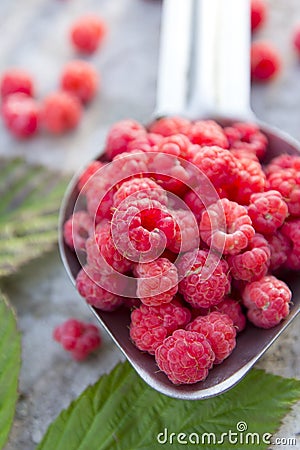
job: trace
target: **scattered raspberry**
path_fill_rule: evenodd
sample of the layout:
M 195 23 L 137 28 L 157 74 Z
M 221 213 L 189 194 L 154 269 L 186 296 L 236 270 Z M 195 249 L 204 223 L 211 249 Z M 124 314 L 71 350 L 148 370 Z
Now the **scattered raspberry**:
M 151 306 L 159 306 L 163 304 L 171 302 L 178 289 L 178 274 L 175 265 L 165 258 L 159 258 L 151 262 L 138 264 L 135 270 L 135 272 L 138 278 L 137 283 L 137 295 L 141 300 L 144 305 Z
M 185 252 L 199 248 L 200 239 L 198 226 L 197 222 L 193 213 L 188 210 L 184 209 L 180 210 L 171 211 L 176 223 L 176 232 L 175 236 L 169 244 L 168 247 L 172 252 L 177 253 Z
M 91 64 L 85 61 L 75 60 L 68 63 L 65 67 L 61 76 L 61 89 L 68 92 L 78 98 L 81 102 L 86 103 L 92 100 L 95 96 L 99 86 L 99 75 Z
M 123 301 L 121 297 L 112 293 L 115 289 L 115 281 L 112 276 L 108 276 L 102 275 L 99 271 L 88 266 L 85 266 L 78 274 L 76 278 L 76 286 L 80 295 L 86 299 L 87 303 L 103 311 L 113 311 L 122 305 Z M 104 285 L 111 290 L 109 291 L 103 287 Z
M 90 217 L 87 212 L 83 211 L 77 211 L 65 222 L 64 227 L 64 239 L 68 246 L 73 249 L 80 250 L 84 250 L 86 241 L 88 237 L 92 234 L 93 227 L 93 223 Z
M 189 310 L 181 305 L 179 301 L 174 300 L 170 303 L 157 306 L 150 306 L 142 305 L 131 313 L 130 336 L 135 345 L 142 351 L 146 351 L 154 355 L 156 348 L 162 344 L 165 338 L 173 333 L 177 329 L 185 327 L 190 320 L 191 314 Z
M 151 179 L 146 177 L 140 178 L 133 178 L 121 184 L 121 185 L 114 195 L 114 207 L 116 208 L 124 201 L 128 198 L 130 202 L 132 201 L 139 200 L 145 198 L 156 200 L 163 205 L 167 205 L 168 199 L 166 191 L 154 181 Z
M 156 362 L 160 370 L 164 372 L 172 383 L 177 384 L 191 384 L 203 380 L 207 377 L 209 369 L 212 367 L 214 360 L 214 353 L 209 342 L 203 334 L 184 330 L 175 330 L 172 335 L 166 338 L 161 346 L 156 349 L 155 354 Z
M 31 76 L 27 71 L 20 69 L 15 68 L 11 68 L 4 73 L 1 78 L 0 85 L 0 90 L 2 98 L 4 98 L 12 94 L 18 93 L 22 93 L 32 97 L 34 95 L 34 91 L 33 80 Z
M 158 120 L 154 122 L 150 125 L 149 131 L 152 133 L 156 133 L 166 137 L 171 136 L 175 134 L 187 134 L 190 126 L 190 121 L 181 117 L 175 117 L 165 117 Z
M 265 154 L 267 149 L 268 141 L 265 135 L 262 133 L 257 125 L 252 123 L 236 122 L 230 127 L 223 128 L 226 136 L 227 136 L 231 150 L 235 150 L 234 154 L 238 157 L 238 152 L 242 152 L 243 156 L 247 151 L 248 157 L 254 155 L 261 160 Z
M 223 198 L 210 206 L 202 213 L 202 217 L 200 223 L 200 236 L 206 244 L 225 254 L 236 255 L 246 248 L 255 233 L 251 220 L 247 212 L 246 208 L 225 198 Z
M 109 160 L 113 159 L 117 155 L 126 152 L 128 147 L 129 143 L 138 138 L 146 134 L 144 127 L 137 122 L 133 120 L 127 119 L 129 120 L 123 120 L 116 123 L 111 127 L 107 136 L 105 150 L 106 155 Z
M 148 134 L 144 134 L 140 135 L 135 139 L 130 142 L 129 143 L 127 147 L 127 152 L 133 152 L 133 153 L 137 151 L 150 152 L 154 151 L 154 148 L 161 142 L 162 138 L 162 136 L 158 134 L 152 133 L 146 133 Z
M 230 278 L 228 265 L 226 261 L 217 257 L 213 254 L 209 254 L 208 250 L 198 250 L 184 254 L 179 260 L 178 265 L 179 280 L 181 280 L 179 284 L 179 291 L 183 296 L 186 301 L 196 308 L 209 308 L 219 303 L 230 290 Z
M 33 99 L 22 93 L 16 93 L 8 96 L 4 101 L 2 107 L 2 115 L 5 126 L 11 133 L 11 134 L 20 139 L 25 139 L 31 137 L 37 133 L 40 116 L 40 111 L 38 103 Z
M 242 297 L 245 305 L 248 309 L 247 316 L 250 321 L 256 326 L 262 328 L 270 328 L 275 326 L 281 322 L 289 313 L 289 305 L 292 295 L 290 290 L 286 284 L 282 281 L 273 276 L 266 276 L 257 281 L 247 284 L 242 294 Z
M 61 134 L 76 128 L 81 118 L 82 112 L 82 108 L 78 99 L 69 93 L 61 91 L 62 92 L 56 92 L 49 95 L 44 99 L 42 110 L 42 119 L 45 129 L 52 134 Z
M 254 42 L 251 47 L 251 77 L 253 81 L 258 82 L 266 82 L 272 79 L 277 75 L 280 70 L 281 66 L 281 60 L 280 56 L 278 52 L 270 43 L 264 42 Z
M 176 134 L 171 136 L 163 138 L 157 146 L 156 151 L 176 156 L 182 158 L 187 158 L 191 144 L 190 140 L 186 136 L 182 134 Z
M 297 171 L 300 171 L 300 156 L 294 155 L 292 155 L 284 153 L 272 159 L 268 165 L 267 165 L 265 170 L 267 175 L 269 175 L 274 172 L 277 172 L 283 169 L 293 169 Z
M 267 6 L 264 0 L 251 0 L 251 31 L 254 32 L 258 30 L 265 23 L 267 14 Z
M 273 172 L 267 177 L 268 187 L 271 190 L 278 190 L 287 204 L 290 215 L 300 217 L 300 171 L 295 171 L 297 170 L 290 168 L 292 169 L 284 169 L 277 172 Z
M 289 221 L 286 221 L 280 231 L 289 241 L 290 246 L 290 250 L 287 254 L 287 259 L 285 263 L 286 267 L 293 270 L 300 270 L 300 219 L 294 219 Z
M 215 311 L 205 316 L 199 316 L 186 326 L 186 330 L 196 332 L 203 334 L 209 342 L 215 355 L 214 364 L 219 364 L 231 354 L 236 345 L 236 330 L 232 321 L 228 315 Z
M 73 45 L 77 51 L 88 54 L 94 53 L 102 42 L 107 32 L 107 27 L 104 21 L 100 18 L 93 15 L 88 15 L 78 18 L 71 27 L 70 34 L 70 38 Z
M 259 279 L 263 276 L 267 274 L 270 262 L 271 251 L 267 241 L 261 234 L 256 234 L 249 241 L 248 245 L 244 252 L 236 255 L 230 255 L 227 260 L 231 270 L 231 275 L 236 279 L 251 282 Z
M 279 231 L 277 231 L 272 235 L 266 236 L 270 249 L 271 253 L 270 262 L 270 271 L 274 271 L 278 269 L 284 265 L 291 251 L 291 244 L 290 240 Z M 300 256 L 300 250 L 299 252 L 299 258 Z
M 231 199 L 243 205 L 248 205 L 252 194 L 264 192 L 266 187 L 266 177 L 259 162 L 241 156 L 238 160 L 239 165 L 239 169 L 236 182 L 228 189 Z
M 288 215 L 288 207 L 281 195 L 278 191 L 273 190 L 265 192 L 251 195 L 248 209 L 248 213 L 252 221 L 252 223 L 256 231 L 263 234 L 273 234 L 284 222 Z
M 60 343 L 65 350 L 70 352 L 75 360 L 80 361 L 86 359 L 87 356 L 99 348 L 101 344 L 101 337 L 99 329 L 95 325 L 89 324 L 73 319 L 69 319 L 55 328 L 53 334 L 54 340 Z
M 228 141 L 226 136 L 222 127 L 212 120 L 201 120 L 193 123 L 191 125 L 188 132 L 188 136 L 190 140 L 193 144 L 197 144 L 203 146 L 215 146 L 226 149 L 228 148 Z
M 218 311 L 221 313 L 225 314 L 230 317 L 235 327 L 237 332 L 241 332 L 246 326 L 246 317 L 242 310 L 240 302 L 236 300 L 226 297 L 226 298 L 216 305 L 213 309 L 213 311 Z
M 82 190 L 90 178 L 99 170 L 105 166 L 105 164 L 97 160 L 93 161 L 86 167 L 82 173 L 79 178 L 78 184 L 78 188 L 79 192 Z

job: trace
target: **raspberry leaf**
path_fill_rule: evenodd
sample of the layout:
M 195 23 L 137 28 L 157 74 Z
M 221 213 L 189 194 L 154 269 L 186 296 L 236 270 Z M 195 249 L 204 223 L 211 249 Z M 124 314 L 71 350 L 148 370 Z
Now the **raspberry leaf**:
M 64 410 L 52 424 L 37 449 L 42 450 L 108 449 L 113 450 L 150 450 L 162 448 L 162 443 L 167 443 L 166 448 L 182 448 L 177 439 L 187 440 L 191 437 L 195 444 L 196 434 L 200 439 L 198 447 L 203 449 L 220 448 L 227 450 L 233 450 L 233 441 L 227 436 L 221 434 L 233 432 L 231 439 L 239 439 L 236 443 L 239 450 L 252 448 L 263 449 L 268 448 L 268 439 L 272 440 L 271 436 L 279 427 L 281 420 L 295 402 L 300 399 L 300 380 L 288 379 L 266 373 L 262 370 L 254 369 L 235 387 L 226 393 L 213 398 L 201 401 L 187 401 L 172 399 L 157 392 L 144 383 L 127 362 L 117 365 L 110 374 L 102 376 L 96 384 L 87 388 L 78 399 L 72 402 L 68 409 Z M 203 444 L 201 441 L 203 433 L 215 433 L 203 438 Z M 246 433 L 254 433 L 249 435 L 246 442 Z M 178 433 L 185 433 L 184 437 Z M 157 438 L 158 434 L 161 442 Z
M 57 229 L 58 211 L 66 185 L 66 179 L 59 174 L 40 166 L 34 166 L 27 164 L 22 158 L 8 159 L 0 158 L 0 165 L 0 276 L 5 276 L 14 272 L 22 265 L 52 249 L 57 241 Z
M 21 362 L 21 342 L 20 335 L 17 329 L 15 313 L 9 305 L 5 296 L 0 291 L 0 448 L 3 447 L 7 439 L 13 421 L 16 403 L 18 395 L 18 380 Z

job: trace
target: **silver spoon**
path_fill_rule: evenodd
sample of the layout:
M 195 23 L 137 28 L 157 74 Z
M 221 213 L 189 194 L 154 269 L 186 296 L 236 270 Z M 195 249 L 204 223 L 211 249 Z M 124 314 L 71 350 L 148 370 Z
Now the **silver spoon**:
M 154 119 L 164 115 L 180 114 L 195 118 L 214 118 L 225 124 L 238 120 L 255 120 L 269 139 L 269 159 L 284 152 L 294 154 L 300 152 L 300 145 L 293 139 L 284 133 L 257 120 L 254 116 L 249 104 L 250 92 L 249 67 L 250 27 L 249 0 L 164 0 L 162 15 L 161 44 L 157 92 L 157 107 L 154 114 Z M 269 330 L 259 329 L 249 324 L 245 330 L 238 336 L 236 350 L 220 365 L 214 366 L 206 380 L 195 384 L 175 386 L 158 369 L 152 356 L 141 352 L 130 342 L 128 329 L 130 320 L 129 311 L 122 308 L 112 313 L 104 312 L 91 307 L 92 311 L 137 372 L 147 384 L 165 395 L 180 399 L 202 399 L 218 395 L 229 389 L 239 382 L 255 363 L 274 342 L 300 311 L 300 286 L 297 273 L 288 273 L 286 280 L 293 293 L 293 303 L 289 316 L 277 326 Z M 77 187 L 78 175 L 76 175 L 68 187 L 60 212 L 60 230 L 59 243 L 62 260 L 71 280 L 75 283 L 76 276 L 81 267 L 75 253 L 66 246 L 63 239 L 63 224 L 72 215 L 78 194 Z

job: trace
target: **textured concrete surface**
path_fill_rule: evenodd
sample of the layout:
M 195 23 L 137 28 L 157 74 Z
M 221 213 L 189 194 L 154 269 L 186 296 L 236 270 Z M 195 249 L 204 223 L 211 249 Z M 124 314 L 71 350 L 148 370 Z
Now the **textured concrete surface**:
M 80 127 L 75 133 L 55 139 L 42 135 L 30 142 L 19 143 L 9 137 L 0 124 L 0 155 L 21 155 L 30 161 L 38 161 L 54 168 L 65 168 L 72 172 L 81 166 L 100 150 L 108 125 L 119 119 L 130 116 L 146 122 L 154 108 L 160 14 L 160 2 L 155 0 L 29 0 L 21 3 L 16 0 L 0 0 L 0 26 L 2 37 L 0 49 L 0 71 L 13 65 L 32 69 L 37 81 L 39 97 L 57 87 L 59 73 L 65 62 L 75 56 L 67 40 L 67 30 L 74 17 L 88 11 L 98 12 L 108 21 L 110 32 L 101 51 L 91 58 L 102 75 L 102 90 L 97 100 L 89 106 Z M 32 450 L 41 439 L 48 425 L 69 402 L 81 393 L 87 385 L 96 381 L 101 374 L 109 371 L 122 356 L 108 337 L 103 332 L 104 344 L 100 352 L 84 364 L 80 365 L 72 361 L 50 338 L 54 326 L 71 316 L 94 321 L 88 309 L 74 290 L 61 264 L 58 253 L 54 253 L 25 267 L 23 271 L 5 282 L 4 287 L 16 308 L 23 337 L 23 362 L 20 383 L 20 396 L 14 426 L 6 450 Z M 279 47 L 284 59 L 282 75 L 271 85 L 252 88 L 252 105 L 259 118 L 276 125 L 300 140 L 300 65 L 291 48 L 291 36 L 294 25 L 300 21 L 300 0 L 271 0 L 268 25 L 256 37 L 270 39 Z M 273 373 L 300 378 L 299 317 L 285 332 L 257 365 Z M 285 419 L 277 437 L 288 438 L 300 434 L 300 406 L 298 405 Z M 273 449 L 300 449 L 299 440 L 297 446 L 276 445 Z M 266 410 L 266 415 L 273 413 Z

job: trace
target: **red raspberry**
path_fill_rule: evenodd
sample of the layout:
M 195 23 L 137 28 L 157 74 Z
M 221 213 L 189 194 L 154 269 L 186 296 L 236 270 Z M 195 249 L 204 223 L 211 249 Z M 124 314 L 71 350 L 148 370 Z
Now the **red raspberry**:
M 190 321 L 191 315 L 189 310 L 181 305 L 179 301 L 175 300 L 170 303 L 157 306 L 150 306 L 142 305 L 131 313 L 130 336 L 135 345 L 142 351 L 146 351 L 154 355 L 156 348 L 162 344 L 164 339 L 171 334 L 177 329 L 184 327 Z
M 109 160 L 113 159 L 117 155 L 126 152 L 128 147 L 129 143 L 138 138 L 145 135 L 146 131 L 145 131 L 144 127 L 134 120 L 129 119 L 127 120 L 123 120 L 116 123 L 111 127 L 107 135 L 105 151 L 106 155 Z
M 270 248 L 271 253 L 270 264 L 270 271 L 274 271 L 280 268 L 286 262 L 289 255 L 291 251 L 291 244 L 290 240 L 279 231 L 278 231 L 271 235 L 266 237 Z M 299 259 L 300 257 L 300 250 L 299 252 Z
M 1 78 L 0 84 L 0 88 L 2 99 L 12 94 L 18 93 L 22 93 L 32 97 L 34 95 L 34 91 L 33 80 L 30 74 L 24 70 L 15 68 L 11 68 L 4 73 Z
M 299 217 L 300 215 L 300 171 L 296 171 L 295 169 L 282 169 L 277 172 L 273 172 L 267 177 L 268 187 L 271 190 L 276 190 L 280 192 L 283 198 L 287 204 L 289 212 L 291 215 Z
M 188 171 L 184 165 L 182 160 L 173 155 L 168 154 L 159 152 L 154 154 L 152 153 L 149 159 L 148 170 L 157 183 L 161 185 L 164 189 L 173 193 L 180 197 L 182 197 L 187 190 L 188 189 L 187 184 L 190 179 L 190 175 Z
M 222 127 L 212 120 L 202 120 L 192 123 L 188 132 L 188 136 L 190 140 L 193 144 L 198 144 L 202 146 L 215 146 L 220 147 L 226 149 L 228 148 L 228 141 L 226 136 Z
M 80 250 L 85 250 L 85 244 L 87 239 L 92 233 L 93 228 L 93 224 L 92 220 L 88 214 L 84 211 L 77 211 L 65 222 L 64 227 L 64 239 L 68 246 L 73 249 Z
M 270 257 L 271 255 L 270 248 L 266 239 L 261 234 L 255 234 L 253 238 L 249 242 L 247 247 L 244 252 L 236 255 L 230 256 L 227 258 L 231 271 L 231 275 L 236 279 L 250 282 L 258 279 L 267 274 L 270 262 Z
M 65 67 L 61 76 L 61 89 L 70 93 L 77 97 L 81 102 L 86 103 L 92 100 L 95 96 L 99 86 L 99 75 L 91 64 L 85 61 L 75 60 L 68 63 Z
M 256 31 L 265 23 L 267 14 L 267 6 L 264 0 L 251 0 L 251 31 L 254 32 Z
M 164 372 L 172 383 L 177 384 L 191 384 L 203 380 L 207 377 L 209 369 L 212 367 L 214 360 L 214 353 L 209 342 L 203 334 L 184 330 L 175 330 L 172 335 L 168 337 L 164 340 L 163 344 L 158 347 L 155 352 L 155 356 L 156 362 L 160 370 Z
M 187 302 L 191 304 L 195 308 L 209 308 L 219 303 L 230 290 L 230 278 L 228 265 L 226 261 L 218 258 L 215 254 L 211 254 L 206 250 L 198 250 L 184 254 L 179 260 L 178 265 L 179 280 L 181 280 L 179 284 L 179 291 Z M 205 275 L 208 278 L 205 280 Z
M 2 115 L 5 126 L 14 136 L 20 139 L 25 139 L 35 135 L 38 129 L 40 114 L 39 104 L 33 99 L 22 93 L 16 93 L 8 96 L 5 99 L 2 106 Z
M 101 337 L 99 329 L 95 325 L 89 324 L 73 319 L 69 319 L 55 328 L 53 332 L 53 338 L 62 345 L 65 350 L 71 352 L 73 358 L 78 361 L 84 360 L 88 355 L 100 347 L 101 343 Z
M 196 332 L 203 334 L 207 339 L 211 345 L 212 349 L 215 354 L 214 364 L 219 364 L 231 354 L 236 345 L 236 331 L 233 322 L 229 316 L 220 312 L 214 311 L 205 316 L 199 316 L 186 326 L 186 330 Z
M 111 180 L 116 180 L 116 183 L 125 182 L 129 178 L 135 176 L 141 176 L 148 172 L 148 167 L 149 155 L 141 151 L 129 152 L 131 153 L 126 152 L 116 155 L 113 159 L 112 163 L 108 165 L 108 175 Z
M 138 278 L 137 283 L 137 297 L 141 298 L 142 303 L 148 306 L 159 306 L 166 303 L 170 303 L 178 290 L 178 274 L 175 265 L 165 258 L 159 258 L 155 260 L 147 263 L 139 263 L 135 269 L 135 273 Z
M 210 206 L 202 213 L 202 217 L 200 223 L 200 235 L 203 240 L 208 246 L 212 246 L 217 250 L 226 254 L 235 255 L 239 253 L 248 246 L 249 241 L 251 240 L 255 233 L 251 220 L 247 212 L 246 208 L 225 198 L 223 198 Z
M 239 169 L 236 182 L 228 189 L 230 194 L 230 198 L 235 201 L 243 205 L 248 205 L 252 194 L 257 193 L 264 192 L 266 185 L 266 177 L 259 162 L 241 156 L 238 160 L 239 165 Z
M 291 248 L 287 255 L 287 259 L 285 263 L 286 267 L 293 270 L 300 270 L 300 219 L 294 219 L 284 223 L 284 224 L 280 231 L 288 240 Z
M 166 191 L 154 181 L 151 179 L 146 177 L 142 178 L 139 178 L 133 178 L 121 184 L 121 185 L 114 195 L 114 207 L 117 208 L 124 200 L 128 198 L 130 202 L 133 201 L 145 198 L 148 198 L 159 201 L 163 205 L 167 205 L 168 199 Z
M 265 170 L 267 175 L 270 175 L 271 173 L 280 171 L 282 169 L 293 169 L 297 171 L 300 171 L 300 156 L 287 154 L 284 153 L 272 159 L 268 165 L 267 165 Z
M 84 187 L 90 178 L 99 170 L 105 166 L 105 164 L 97 160 L 90 162 L 89 164 L 84 170 L 81 174 L 78 181 L 78 190 L 80 191 L 85 188 Z
M 252 221 L 252 223 L 256 231 L 263 234 L 273 234 L 284 222 L 288 215 L 288 209 L 287 205 L 278 191 L 273 190 L 265 192 L 251 195 L 248 209 L 248 213 Z
M 113 311 L 122 305 L 123 301 L 121 297 L 112 293 L 117 290 L 115 285 L 117 277 L 103 275 L 97 270 L 86 265 L 78 274 L 76 278 L 76 286 L 80 295 L 86 299 L 87 303 L 103 311 Z M 105 287 L 109 288 L 110 290 L 105 289 Z
M 190 121 L 181 117 L 175 117 L 165 117 L 158 120 L 154 122 L 150 125 L 149 129 L 151 133 L 156 133 L 166 137 L 171 136 L 175 134 L 187 134 L 190 126 Z
M 273 276 L 266 276 L 257 281 L 247 284 L 242 294 L 242 297 L 245 305 L 248 309 L 247 315 L 249 320 L 256 326 L 262 328 L 270 328 L 275 326 L 281 322 L 289 313 L 289 304 L 291 300 L 292 294 L 287 285 L 282 281 Z
M 251 46 L 251 77 L 253 81 L 258 82 L 266 82 L 272 79 L 277 75 L 280 70 L 281 66 L 281 60 L 280 56 L 278 52 L 270 43 L 266 42 L 254 42 Z
M 294 32 L 293 40 L 293 44 L 294 48 L 300 57 L 300 26 L 298 25 Z
M 176 134 L 171 136 L 163 138 L 157 145 L 156 151 L 176 156 L 185 159 L 187 158 L 191 144 L 190 140 L 186 136 L 182 134 Z
M 175 210 L 171 212 L 175 220 L 176 224 L 176 233 L 174 238 L 170 242 L 168 246 L 169 250 L 175 253 L 180 253 L 200 248 L 199 247 L 200 239 L 198 225 L 195 217 L 193 213 L 188 210 L 181 209 L 183 210 Z
M 72 26 L 70 32 L 70 38 L 72 43 L 76 50 L 83 53 L 90 54 L 96 51 L 103 40 L 107 32 L 107 27 L 104 21 L 100 18 L 93 15 L 88 15 L 78 18 Z
M 241 152 L 247 152 L 249 157 L 253 154 L 258 158 L 262 158 L 265 154 L 267 149 L 268 141 L 266 136 L 262 133 L 257 125 L 252 123 L 236 122 L 230 127 L 224 128 L 224 131 L 229 141 L 231 151 L 232 150 L 236 150 L 235 155 L 238 155 L 238 151 Z
M 61 134 L 76 128 L 81 118 L 82 112 L 82 108 L 78 99 L 69 93 L 61 91 L 62 92 L 55 92 L 47 96 L 44 100 L 42 110 L 42 119 L 45 129 L 52 134 Z
M 87 208 L 88 212 L 95 223 L 98 224 L 101 220 L 105 219 L 109 219 L 112 217 L 113 197 L 116 189 L 110 187 L 110 186 L 104 177 L 101 181 L 100 174 L 96 181 L 93 176 L 92 182 L 87 184 L 85 191 L 87 203 Z
M 201 185 L 193 190 L 188 191 L 185 195 L 183 199 L 187 206 L 188 206 L 195 216 L 197 221 L 200 222 L 203 211 L 209 206 L 214 203 L 220 198 L 225 197 L 225 193 L 221 188 L 213 192 L 205 192 Z
M 129 143 L 127 147 L 127 152 L 135 152 L 137 151 L 150 152 L 154 151 L 155 146 L 156 146 L 161 142 L 162 138 L 162 136 L 158 134 L 152 133 L 148 133 L 139 136 L 135 139 L 130 142 Z
M 237 332 L 240 332 L 245 328 L 246 324 L 246 318 L 242 310 L 241 305 L 238 301 L 227 297 L 226 298 L 216 305 L 213 309 L 213 311 L 218 311 L 221 313 L 225 314 L 230 317 L 235 327 Z

